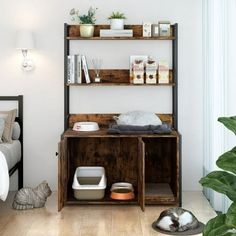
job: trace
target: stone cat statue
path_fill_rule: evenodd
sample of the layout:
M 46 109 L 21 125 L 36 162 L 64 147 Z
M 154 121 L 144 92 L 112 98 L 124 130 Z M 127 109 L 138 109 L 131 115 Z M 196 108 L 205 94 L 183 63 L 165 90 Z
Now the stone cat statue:
M 50 196 L 52 192 L 46 181 L 43 181 L 43 182 L 33 189 L 28 187 L 20 189 L 15 195 L 12 207 L 17 210 L 25 210 L 35 208 L 45 207 L 44 206 L 48 196 Z
M 162 230 L 172 232 L 180 232 L 192 229 L 196 229 L 198 227 L 199 223 L 197 219 L 191 212 L 180 207 L 176 207 L 178 208 L 171 208 L 162 212 L 156 222 L 156 227 L 157 227 Z

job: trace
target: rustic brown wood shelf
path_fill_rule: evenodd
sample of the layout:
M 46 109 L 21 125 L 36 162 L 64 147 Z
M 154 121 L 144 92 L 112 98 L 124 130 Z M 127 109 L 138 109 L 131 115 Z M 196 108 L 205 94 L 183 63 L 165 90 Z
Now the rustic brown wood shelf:
M 133 204 L 138 205 L 144 210 L 146 204 L 174 205 L 181 206 L 181 136 L 178 131 L 178 24 L 171 25 L 171 32 L 170 37 L 155 37 L 147 38 L 142 36 L 142 25 L 126 25 L 125 29 L 133 29 L 133 37 L 128 38 L 124 37 L 118 37 L 108 38 L 100 37 L 100 29 L 109 29 L 110 25 L 95 25 L 94 37 L 90 38 L 84 38 L 80 37 L 80 26 L 65 24 L 64 47 L 64 65 L 65 69 L 64 80 L 64 90 L 65 94 L 64 99 L 65 110 L 64 119 L 64 130 L 59 144 L 58 173 L 58 208 L 59 212 L 65 205 L 84 205 L 88 204 L 125 205 Z M 173 69 L 169 71 L 169 84 L 146 84 L 138 85 L 130 84 L 130 73 L 128 69 L 101 69 L 100 74 L 103 82 L 86 84 L 84 76 L 82 74 L 82 84 L 67 84 L 67 56 L 70 55 L 70 43 L 74 40 L 141 40 L 145 41 L 154 40 L 171 40 L 172 46 L 172 63 Z M 149 87 L 169 86 L 172 90 L 172 114 L 157 114 L 163 122 L 169 123 L 173 127 L 173 131 L 169 134 L 121 134 L 123 135 L 109 134 L 107 131 L 109 124 L 115 121 L 113 117 L 120 114 L 70 114 L 70 88 L 73 86 L 85 86 L 89 87 L 98 86 L 136 86 Z M 75 171 L 78 166 L 104 166 L 107 180 L 107 185 L 105 196 L 102 200 L 78 200 L 74 198 L 72 188 L 73 179 Z M 116 182 L 130 182 L 135 188 L 135 199 L 128 201 L 117 201 L 110 198 L 110 186 Z M 93 121 L 99 124 L 100 130 L 92 132 L 76 132 L 72 130 L 73 124 L 80 121 Z M 89 70 L 89 74 L 91 78 L 95 78 L 94 70 Z
M 167 84 L 158 84 L 160 83 L 154 84 L 134 84 L 130 83 L 130 78 L 129 73 L 130 73 L 128 69 L 101 69 L 100 71 L 100 75 L 102 79 L 102 82 L 100 83 L 95 83 L 93 82 L 89 84 L 87 84 L 85 80 L 84 75 L 82 77 L 82 83 L 80 84 L 68 84 L 67 82 L 66 86 L 174 86 L 176 85 L 173 80 L 173 70 L 170 70 L 169 73 L 169 81 L 171 81 Z M 89 70 L 90 79 L 95 77 L 94 70 Z
M 170 37 L 90 37 L 86 38 L 82 37 L 67 37 L 68 40 L 173 40 L 176 38 L 172 36 Z
M 66 130 L 63 135 L 63 137 L 67 138 L 71 138 L 90 137 L 106 137 L 110 138 L 129 137 L 139 137 L 158 138 L 162 137 L 163 138 L 168 137 L 166 138 L 174 137 L 178 137 L 178 135 L 179 135 L 177 131 L 172 131 L 172 133 L 170 134 L 131 134 L 111 134 L 107 133 L 107 128 L 101 128 L 101 129 L 97 131 L 93 131 L 87 132 L 83 131 L 79 132 L 80 131 L 74 131 L 71 129 Z
M 88 83 L 90 84 L 83 83 L 79 84 L 77 83 L 71 84 L 67 84 L 67 86 L 81 86 L 79 87 L 88 86 L 96 86 L 94 87 L 99 86 L 135 86 L 140 87 L 144 86 L 148 87 L 159 86 L 169 87 L 167 86 L 175 86 L 175 83 L 161 84 L 139 84 L 123 83 L 111 83 L 113 82 L 107 83 L 102 82 L 98 83 L 94 83 L 94 82 L 92 83 Z
M 146 183 L 145 186 L 145 200 L 146 200 L 148 204 L 169 204 L 174 203 L 172 204 L 177 204 L 176 198 L 173 193 L 169 184 L 167 183 Z
M 67 204 L 70 205 L 137 205 L 138 203 L 137 195 L 134 199 L 130 200 L 120 201 L 122 200 L 114 200 L 110 198 L 110 193 L 108 192 L 106 192 L 104 198 L 100 200 L 78 200 L 74 198 L 73 193 L 69 193 L 71 194 L 68 196 Z

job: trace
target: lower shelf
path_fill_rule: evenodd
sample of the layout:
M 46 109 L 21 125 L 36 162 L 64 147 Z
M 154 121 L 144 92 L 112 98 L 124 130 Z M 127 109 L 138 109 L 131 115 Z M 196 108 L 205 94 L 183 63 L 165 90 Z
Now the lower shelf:
M 145 183 L 145 203 L 148 204 L 177 204 L 178 202 L 171 189 L 170 185 L 166 183 Z
M 138 204 L 138 200 L 136 195 L 135 198 L 131 200 L 127 200 L 123 201 L 119 200 L 114 200 L 110 198 L 110 192 L 106 192 L 104 198 L 100 200 L 78 200 L 73 196 L 73 192 L 70 192 L 70 193 L 65 204 L 68 205 L 86 205 L 90 204 L 95 205 L 123 205 L 136 205 Z

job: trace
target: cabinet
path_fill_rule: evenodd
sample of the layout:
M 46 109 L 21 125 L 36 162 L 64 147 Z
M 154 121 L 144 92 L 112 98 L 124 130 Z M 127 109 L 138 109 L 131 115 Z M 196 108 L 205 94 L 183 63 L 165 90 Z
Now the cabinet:
M 134 32 L 134 37 L 130 38 L 99 38 L 99 30 L 109 28 L 109 25 L 95 25 L 95 36 L 92 38 L 81 38 L 79 35 L 79 25 L 65 25 L 65 74 L 64 93 L 65 97 L 64 101 L 65 115 L 64 123 L 65 129 L 60 141 L 59 146 L 58 173 L 58 210 L 61 210 L 63 206 L 73 204 L 134 204 L 139 205 L 143 211 L 146 204 L 158 204 L 181 205 L 181 137 L 178 131 L 178 109 L 177 64 L 178 60 L 177 53 L 178 48 L 177 37 L 177 24 L 171 26 L 171 37 L 158 37 L 146 38 L 142 37 L 142 25 L 129 25 L 125 28 L 132 28 Z M 101 70 L 101 75 L 103 79 L 102 83 L 81 84 L 67 85 L 67 56 L 70 52 L 70 44 L 71 40 L 146 40 L 172 40 L 172 63 L 173 67 L 170 74 L 170 84 L 138 85 L 129 84 L 129 70 Z M 157 135 L 139 135 L 135 134 L 127 135 L 112 135 L 107 133 L 108 124 L 113 121 L 113 116 L 118 114 L 70 114 L 69 110 L 70 102 L 70 86 L 121 86 L 171 86 L 172 90 L 172 114 L 158 114 L 162 121 L 167 122 L 172 124 L 173 130 L 171 134 Z M 75 170 L 78 166 L 104 166 L 106 171 L 107 181 L 107 187 L 104 199 L 100 200 L 77 200 L 73 197 L 72 186 L 73 177 Z M 133 184 L 135 191 L 135 199 L 128 201 L 120 201 L 109 199 L 111 183 L 125 181 Z M 98 122 L 101 129 L 94 132 L 77 132 L 71 130 L 74 122 L 86 120 Z M 89 72 L 92 78 L 94 73 L 91 69 Z

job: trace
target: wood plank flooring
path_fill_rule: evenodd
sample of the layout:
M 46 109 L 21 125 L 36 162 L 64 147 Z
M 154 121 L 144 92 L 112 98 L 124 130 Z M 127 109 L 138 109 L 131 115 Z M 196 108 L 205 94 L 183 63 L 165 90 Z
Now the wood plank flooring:
M 0 202 L 0 235 L 3 236 L 83 236 L 158 236 L 163 234 L 158 233 L 151 228 L 152 222 L 156 220 L 160 213 L 160 212 L 169 207 L 147 206 L 145 212 L 142 212 L 138 206 L 71 206 L 65 207 L 59 214 L 57 211 L 57 195 L 55 191 L 48 200 L 45 208 L 23 211 L 16 211 L 11 208 L 12 200 L 14 196 L 14 192 L 11 192 L 6 202 Z M 185 192 L 183 195 L 183 207 L 193 212 L 200 221 L 205 222 L 216 215 L 207 201 L 200 192 Z

